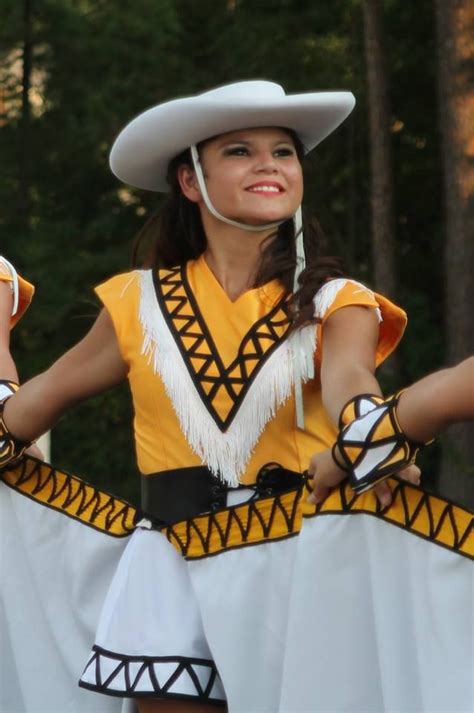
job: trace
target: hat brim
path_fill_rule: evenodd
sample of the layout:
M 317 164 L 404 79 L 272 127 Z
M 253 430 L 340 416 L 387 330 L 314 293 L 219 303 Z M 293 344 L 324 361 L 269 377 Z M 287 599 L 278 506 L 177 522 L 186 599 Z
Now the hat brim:
M 285 95 L 270 101 L 266 97 L 260 102 L 253 97 L 248 102 L 241 98 L 237 101 L 217 101 L 204 95 L 180 99 L 156 106 L 139 115 L 125 127 L 114 142 L 110 156 L 110 165 L 114 174 L 124 182 L 139 188 L 155 191 L 167 191 L 169 187 L 166 180 L 169 163 L 177 155 L 191 146 L 211 137 L 240 129 L 273 126 L 291 129 L 297 134 L 307 151 L 311 150 L 339 126 L 350 113 L 355 105 L 354 96 L 349 92 L 318 92 L 293 95 Z

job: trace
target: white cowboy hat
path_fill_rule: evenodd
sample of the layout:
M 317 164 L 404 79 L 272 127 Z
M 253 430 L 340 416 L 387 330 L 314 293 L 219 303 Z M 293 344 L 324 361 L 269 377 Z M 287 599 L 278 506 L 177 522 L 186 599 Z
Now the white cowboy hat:
M 355 102 L 353 94 L 346 91 L 314 92 L 292 95 L 286 95 L 282 87 L 276 83 L 265 81 L 245 81 L 222 86 L 195 96 L 177 99 L 160 104 L 139 115 L 124 128 L 113 144 L 110 156 L 110 165 L 114 174 L 124 182 L 139 188 L 155 191 L 168 191 L 166 176 L 169 163 L 177 155 L 191 146 L 214 136 L 239 129 L 267 126 L 276 126 L 293 130 L 299 137 L 307 151 L 311 150 L 341 124 L 353 109 Z

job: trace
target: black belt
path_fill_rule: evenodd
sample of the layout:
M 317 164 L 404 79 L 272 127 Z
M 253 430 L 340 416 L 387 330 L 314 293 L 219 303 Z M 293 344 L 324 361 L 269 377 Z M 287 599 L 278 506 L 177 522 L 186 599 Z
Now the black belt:
M 149 517 L 159 526 L 185 520 L 207 512 L 214 512 L 227 506 L 227 491 L 249 488 L 254 490 L 254 498 L 273 495 L 302 486 L 304 479 L 302 474 L 286 469 L 275 463 L 269 463 L 258 472 L 255 484 L 242 485 L 237 488 L 232 488 L 226 485 L 205 466 L 191 467 L 164 471 L 154 474 L 141 476 L 141 490 L 142 508 L 144 515 Z

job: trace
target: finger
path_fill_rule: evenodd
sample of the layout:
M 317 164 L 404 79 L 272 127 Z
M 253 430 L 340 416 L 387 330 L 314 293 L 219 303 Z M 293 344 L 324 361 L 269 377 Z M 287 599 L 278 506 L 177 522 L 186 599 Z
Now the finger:
M 392 500 L 392 493 L 390 487 L 386 481 L 383 481 L 374 486 L 374 492 L 382 508 L 386 508 L 391 504 Z
M 324 500 L 329 494 L 331 489 L 327 487 L 317 484 L 315 484 L 312 493 L 307 497 L 307 502 L 314 505 L 318 504 Z
M 309 463 L 307 471 L 309 476 L 313 478 L 314 478 L 315 475 L 317 470 L 317 460 L 315 455 L 313 455 L 310 460 Z
M 416 485 L 420 484 L 421 471 L 419 467 L 413 464 L 398 472 L 399 477 L 406 481 Z

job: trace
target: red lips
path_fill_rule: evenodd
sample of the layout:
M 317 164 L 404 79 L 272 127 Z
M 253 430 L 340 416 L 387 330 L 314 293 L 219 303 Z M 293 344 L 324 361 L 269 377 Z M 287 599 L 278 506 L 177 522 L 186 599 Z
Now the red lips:
M 266 193 L 276 195 L 277 193 L 281 193 L 285 190 L 280 183 L 275 181 L 264 180 L 255 183 L 247 187 L 245 190 L 251 192 L 262 193 Z

